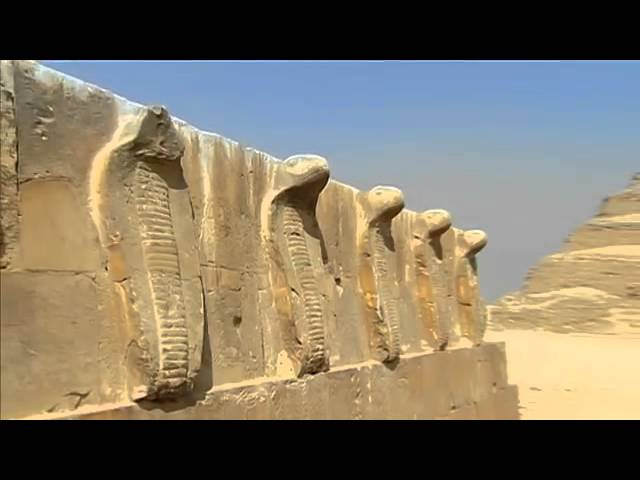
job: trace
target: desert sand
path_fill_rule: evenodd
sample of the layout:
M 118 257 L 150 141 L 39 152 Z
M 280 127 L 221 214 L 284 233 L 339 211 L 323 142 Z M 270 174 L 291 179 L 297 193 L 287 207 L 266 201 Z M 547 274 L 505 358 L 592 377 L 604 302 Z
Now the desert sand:
M 522 419 L 589 419 L 593 420 L 618 419 L 640 419 L 640 336 L 624 335 L 562 334 L 532 330 L 487 331 L 485 341 L 506 341 L 508 377 L 510 383 L 519 386 L 520 414 Z
M 559 252 L 547 256 L 530 269 L 520 290 L 504 296 L 489 308 L 492 327 L 485 340 L 506 342 L 509 380 L 519 386 L 520 412 L 522 419 L 640 419 L 640 284 L 637 279 L 640 268 L 640 173 L 636 173 L 623 191 L 605 198 L 595 216 L 572 233 Z

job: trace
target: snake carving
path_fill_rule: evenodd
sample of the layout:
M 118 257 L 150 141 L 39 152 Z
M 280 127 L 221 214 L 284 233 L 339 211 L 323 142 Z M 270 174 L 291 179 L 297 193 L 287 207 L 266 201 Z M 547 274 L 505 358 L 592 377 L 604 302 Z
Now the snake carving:
M 487 316 L 486 307 L 479 292 L 476 256 L 486 245 L 488 240 L 486 233 L 480 230 L 470 230 L 466 231 L 456 230 L 455 280 L 457 307 L 457 319 L 459 323 L 460 335 L 476 345 L 481 343 L 486 328 Z
M 133 400 L 154 400 L 176 397 L 190 390 L 195 372 L 195 364 L 189 360 L 193 355 L 185 303 L 185 289 L 197 289 L 193 284 L 182 280 L 174 213 L 172 209 L 172 192 L 187 191 L 181 164 L 184 147 L 166 108 L 153 106 L 121 126 L 105 150 L 97 157 L 91 180 L 93 213 L 103 245 L 107 248 L 109 255 L 107 266 L 123 315 L 127 321 L 128 337 L 126 359 L 129 375 L 128 383 Z M 202 290 L 189 292 L 191 298 L 202 298 Z
M 360 273 L 360 285 L 367 303 L 368 316 L 371 320 L 372 346 L 374 357 L 383 362 L 393 362 L 399 359 L 400 351 L 400 328 L 396 296 L 395 263 L 390 263 L 388 257 L 394 253 L 395 248 L 391 230 L 391 221 L 404 209 L 404 200 L 402 192 L 395 187 L 378 186 L 360 196 L 365 216 L 365 226 L 361 240 L 361 249 L 362 255 Z
M 276 183 L 278 192 L 273 201 L 273 223 L 272 227 L 276 245 L 276 250 L 288 288 L 287 294 L 293 317 L 285 328 L 286 348 L 293 361 L 297 375 L 316 373 L 328 369 L 325 321 L 323 315 L 323 300 L 317 276 L 319 266 L 315 265 L 317 255 L 310 253 L 310 242 L 317 240 L 321 235 L 317 224 L 316 211 L 318 197 L 328 182 L 330 173 L 327 161 L 322 157 L 314 155 L 298 155 L 287 158 L 280 166 L 276 174 Z
M 447 288 L 447 273 L 444 262 L 441 236 L 451 228 L 451 215 L 445 210 L 435 209 L 426 211 L 416 216 L 416 225 L 414 233 L 414 251 L 418 309 L 422 323 L 425 329 L 428 343 L 436 350 L 445 350 L 449 341 L 449 334 L 450 324 L 449 319 L 450 313 L 446 296 Z

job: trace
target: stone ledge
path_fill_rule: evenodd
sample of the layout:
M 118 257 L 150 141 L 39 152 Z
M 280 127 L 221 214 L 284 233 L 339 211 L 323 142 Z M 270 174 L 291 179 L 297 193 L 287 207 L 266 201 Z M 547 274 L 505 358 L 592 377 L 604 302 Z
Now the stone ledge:
M 479 347 L 442 352 L 405 355 L 394 369 L 373 361 L 347 366 L 301 379 L 281 379 L 265 378 L 218 386 L 209 391 L 204 399 L 189 404 L 168 402 L 152 404 L 128 403 L 81 407 L 74 411 L 33 416 L 26 419 L 142 420 L 147 419 L 429 419 L 518 419 L 518 402 L 517 387 L 507 384 L 504 345 L 500 343 L 488 343 Z

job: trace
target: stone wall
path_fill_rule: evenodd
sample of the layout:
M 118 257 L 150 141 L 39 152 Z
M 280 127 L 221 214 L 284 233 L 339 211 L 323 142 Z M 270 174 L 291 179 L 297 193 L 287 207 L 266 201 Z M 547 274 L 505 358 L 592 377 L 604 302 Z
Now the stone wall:
M 408 211 L 400 189 L 382 186 L 363 192 L 330 179 L 329 162 L 316 155 L 297 155 L 283 161 L 214 134 L 202 132 L 174 117 L 163 107 L 143 107 L 30 61 L 1 61 L 1 207 L 0 227 L 2 418 L 517 418 L 517 389 L 507 384 L 504 350 L 500 344 L 482 344 L 487 312 L 479 295 L 476 256 L 487 242 L 484 232 L 458 230 L 445 210 Z

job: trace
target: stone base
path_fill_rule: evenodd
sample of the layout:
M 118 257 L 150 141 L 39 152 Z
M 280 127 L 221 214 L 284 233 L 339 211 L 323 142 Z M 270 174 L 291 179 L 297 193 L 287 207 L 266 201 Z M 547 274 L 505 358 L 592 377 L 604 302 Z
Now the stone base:
M 395 369 L 373 361 L 349 366 L 301 379 L 262 379 L 217 387 L 208 392 L 205 399 L 190 404 L 169 402 L 141 404 L 132 403 L 100 406 L 87 405 L 73 411 L 30 417 L 30 419 L 136 419 L 347 419 L 518 419 L 518 387 L 507 384 L 505 351 L 503 343 L 489 343 L 475 348 L 403 356 Z

